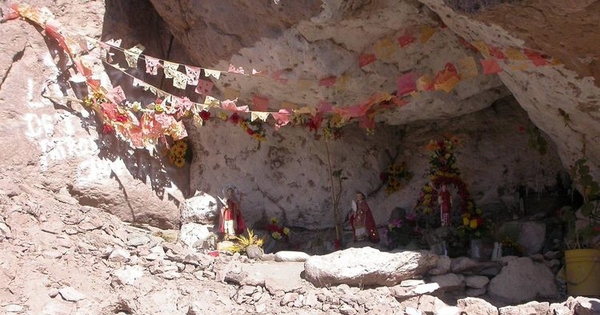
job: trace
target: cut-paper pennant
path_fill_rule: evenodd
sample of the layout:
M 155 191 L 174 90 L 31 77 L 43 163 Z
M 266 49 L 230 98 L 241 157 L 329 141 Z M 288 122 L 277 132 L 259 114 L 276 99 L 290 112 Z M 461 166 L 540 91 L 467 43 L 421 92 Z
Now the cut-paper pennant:
M 245 72 L 243 68 L 241 67 L 236 68 L 233 64 L 229 64 L 228 72 L 230 73 L 241 74 L 245 74 Z
M 257 119 L 261 119 L 259 120 L 265 121 L 267 120 L 270 114 L 270 112 L 256 111 L 251 111 L 251 121 L 255 121 Z
M 491 57 L 502 60 L 504 60 L 508 59 L 506 56 L 499 48 L 495 47 L 490 47 L 490 53 Z
M 206 77 L 210 77 L 211 76 L 218 80 L 220 77 L 221 73 L 222 72 L 217 70 L 203 69 L 205 78 Z
M 298 90 L 300 90 L 300 91 L 309 89 L 314 82 L 313 80 L 303 79 L 299 79 L 297 82 Z
M 277 70 L 271 74 L 271 78 L 278 82 L 283 83 L 281 84 L 286 84 L 288 83 L 288 79 L 287 79 L 283 77 L 282 78 L 283 72 L 282 70 Z
M 421 26 L 421 37 L 420 39 L 421 43 L 425 43 L 435 34 L 436 30 L 429 25 L 426 24 Z
M 479 52 L 475 46 L 474 46 L 465 39 L 463 37 L 459 37 L 459 40 L 462 45 L 466 48 L 474 52 L 479 53 Z
M 457 69 L 461 79 L 464 80 L 478 76 L 478 72 L 477 65 L 475 60 L 472 56 L 468 56 L 457 61 Z
M 215 84 L 211 81 L 205 80 L 198 80 L 198 84 L 195 90 L 196 93 L 203 95 L 209 95 L 211 92 L 214 85 Z
M 459 77 L 455 67 L 452 63 L 447 63 L 444 69 L 438 72 L 435 77 L 434 84 L 436 90 L 442 90 L 447 93 L 451 92 L 454 88 L 460 81 L 460 77 Z
M 380 58 L 386 58 L 388 57 L 397 51 L 397 47 L 394 44 L 392 40 L 388 38 L 384 38 L 376 43 L 374 49 L 376 53 L 376 55 Z
M 402 48 L 411 44 L 415 42 L 417 40 L 410 34 L 406 34 L 397 38 L 399 44 Z
M 157 58 L 152 57 L 148 56 L 145 56 L 146 72 L 147 73 L 153 75 L 157 75 L 158 72 L 157 72 L 159 65 L 159 59 Z
M 122 39 L 111 39 L 104 43 L 110 46 L 119 47 L 121 47 Z
M 330 87 L 334 85 L 335 85 L 337 78 L 334 76 L 333 76 L 319 80 L 319 86 Z
M 320 101 L 317 106 L 316 109 L 318 114 L 326 114 L 331 113 L 333 109 L 332 105 L 328 102 L 324 101 Z
M 205 99 L 203 104 L 208 106 L 211 107 L 216 107 L 220 106 L 220 101 L 217 99 L 211 96 L 206 95 Z
M 359 66 L 362 67 L 363 67 L 376 61 L 377 59 L 375 54 L 360 54 L 358 60 L 359 58 Z
M 187 84 L 195 86 L 198 84 L 198 80 L 201 70 L 200 68 L 191 66 L 185 65 L 186 72 L 188 79 L 188 80 Z
M 173 86 L 179 89 L 186 89 L 188 81 L 188 75 L 179 71 L 175 70 L 172 74 L 173 74 Z
M 315 114 L 316 116 L 316 110 L 313 106 L 313 108 L 306 106 L 304 106 L 298 109 L 294 110 L 294 113 L 298 115 L 305 114 L 310 114 L 314 116 Z
M 517 64 L 514 64 L 509 66 L 509 70 L 510 69 L 514 71 L 523 71 L 528 70 L 531 68 L 530 63 L 521 63 Z
M 282 101 L 281 105 L 280 105 L 282 109 L 293 110 L 298 108 L 298 105 L 294 103 L 285 101 L 283 103 Z
M 235 102 L 235 101 L 230 100 L 226 100 L 222 102 L 221 103 L 221 108 L 224 108 L 222 109 L 234 112 L 247 112 L 249 111 L 249 107 L 247 105 L 241 106 L 237 106 Z
M 140 55 L 143 51 L 146 48 L 140 44 L 137 45 L 129 49 L 124 49 L 124 53 L 127 63 L 130 68 L 137 68 L 137 63 Z
M 495 74 L 501 72 L 502 70 L 498 64 L 495 59 L 481 59 L 480 62 L 482 66 L 483 70 L 483 73 L 487 75 L 491 74 Z
M 530 59 L 536 67 L 542 66 L 548 64 L 548 63 L 545 57 L 540 53 L 532 50 L 526 49 L 525 48 L 524 53 L 528 59 Z
M 236 90 L 230 87 L 226 87 L 223 92 L 225 99 L 227 99 L 231 100 L 239 98 L 240 94 L 240 90 Z
M 166 79 L 174 78 L 176 72 L 178 72 L 178 69 L 179 65 L 180 64 L 167 61 L 163 61 L 163 68 L 164 74 Z
M 527 56 L 526 56 L 518 49 L 510 47 L 506 51 L 507 58 L 511 60 L 527 60 Z
M 475 41 L 471 43 L 482 55 L 486 57 L 486 58 L 490 56 L 490 49 L 488 45 L 485 42 L 481 41 Z
M 118 104 L 119 104 L 125 101 L 126 100 L 126 96 L 124 91 L 121 86 L 117 86 L 113 88 L 108 95 L 109 99 Z
M 423 75 L 417 79 L 416 82 L 416 87 L 418 91 L 430 91 L 435 89 L 434 82 L 432 78 L 428 75 Z
M 345 74 L 344 74 L 337 78 L 336 90 L 339 91 L 345 91 L 348 78 L 349 77 Z
M 251 109 L 258 111 L 267 111 L 268 109 L 269 103 L 269 99 L 264 97 L 258 96 L 253 96 L 252 98 L 253 104 L 253 108 Z
M 397 96 L 402 96 L 410 93 L 415 91 L 416 89 L 416 83 L 414 78 L 414 74 L 411 72 L 403 75 L 397 78 Z
M 277 112 L 271 113 L 271 114 L 276 121 L 275 128 L 278 129 L 288 124 L 290 121 L 292 113 L 290 110 L 286 109 L 281 109 Z

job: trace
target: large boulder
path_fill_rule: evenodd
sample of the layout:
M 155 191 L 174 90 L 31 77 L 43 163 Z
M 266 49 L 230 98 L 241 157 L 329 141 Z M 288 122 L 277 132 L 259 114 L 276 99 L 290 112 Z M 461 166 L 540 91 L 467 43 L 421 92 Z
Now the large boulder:
M 419 252 L 407 251 L 396 253 L 381 252 L 370 247 L 351 248 L 326 255 L 310 257 L 305 263 L 305 278 L 317 287 L 342 284 L 354 286 L 393 286 L 404 280 L 423 274 L 437 264 L 438 256 L 427 252 Z
M 541 263 L 534 262 L 528 257 L 515 258 L 517 259 L 508 260 L 507 264 L 498 275 L 491 280 L 488 288 L 488 292 L 491 297 L 511 304 L 524 302 L 534 300 L 537 298 L 554 298 L 558 297 L 558 289 L 554 279 L 554 275 L 548 267 Z
M 203 192 L 198 192 L 192 197 L 183 201 L 180 205 L 181 224 L 189 223 L 210 224 L 214 224 L 215 220 L 218 216 L 218 203 L 215 197 L 212 196 Z
M 214 234 L 209 231 L 208 226 L 195 223 L 186 223 L 181 227 L 180 238 L 181 242 L 193 249 L 198 248 L 206 247 L 204 243 L 206 241 Z

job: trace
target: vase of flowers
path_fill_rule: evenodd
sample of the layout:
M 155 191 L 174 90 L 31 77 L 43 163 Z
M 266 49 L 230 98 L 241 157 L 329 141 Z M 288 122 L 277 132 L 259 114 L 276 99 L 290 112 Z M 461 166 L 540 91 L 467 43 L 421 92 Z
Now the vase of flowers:
M 423 234 L 417 222 L 417 216 L 413 213 L 405 213 L 402 217 L 392 220 L 387 226 L 386 230 L 384 230 L 384 236 L 388 241 L 388 246 L 390 249 L 398 247 L 420 247 L 418 243 Z
M 269 221 L 265 228 L 267 234 L 267 240 L 265 246 L 265 252 L 273 252 L 276 248 L 277 244 L 282 243 L 289 243 L 291 232 L 290 228 L 287 227 L 280 223 L 280 220 L 276 217 L 272 217 Z

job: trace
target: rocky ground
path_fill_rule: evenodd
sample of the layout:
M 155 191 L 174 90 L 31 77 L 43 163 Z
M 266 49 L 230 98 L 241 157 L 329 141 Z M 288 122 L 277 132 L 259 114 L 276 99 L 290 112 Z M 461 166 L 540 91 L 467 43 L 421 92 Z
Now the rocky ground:
M 273 314 L 458 314 L 463 311 L 469 314 L 597 314 L 600 310 L 600 301 L 586 298 L 569 298 L 565 302 L 545 301 L 510 306 L 489 299 L 466 297 L 464 289 L 454 293 L 448 279 L 439 279 L 439 283 L 424 282 L 417 266 L 404 271 L 403 277 L 414 275 L 413 279 L 391 286 L 351 286 L 344 284 L 317 287 L 312 284 L 320 272 L 335 272 L 335 266 L 324 267 L 326 256 L 318 256 L 317 271 L 305 269 L 305 262 L 288 261 L 306 259 L 302 254 L 280 255 L 266 255 L 257 260 L 215 251 L 195 252 L 180 244 L 177 231 L 161 230 L 147 226 L 133 226 L 95 208 L 80 205 L 64 191 L 49 191 L 42 186 L 26 184 L 4 176 L 0 181 L 0 308 L 3 314 L 37 314 L 46 315 L 79 314 L 240 314 L 252 313 Z M 359 258 L 359 252 L 346 252 Z M 443 261 L 432 255 L 434 262 Z M 364 249 L 369 256 L 372 249 Z

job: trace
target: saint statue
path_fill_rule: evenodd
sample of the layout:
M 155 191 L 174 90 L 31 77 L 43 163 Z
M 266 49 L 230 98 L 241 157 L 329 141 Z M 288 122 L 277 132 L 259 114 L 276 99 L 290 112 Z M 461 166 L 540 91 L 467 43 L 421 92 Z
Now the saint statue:
M 354 236 L 354 241 L 362 241 L 366 239 L 374 243 L 378 243 L 380 240 L 377 228 L 370 208 L 365 199 L 365 195 L 361 192 L 357 192 L 355 200 L 352 201 L 352 210 L 349 217 L 349 220 L 353 230 Z
M 235 187 L 227 187 L 224 191 L 225 199 L 221 200 L 223 204 L 221 211 L 219 226 L 219 231 L 224 235 L 224 239 L 234 239 L 238 235 L 242 234 L 246 228 L 239 206 L 239 201 L 236 196 L 236 191 Z
M 438 203 L 440 207 L 440 211 L 441 225 L 443 227 L 447 227 L 451 226 L 451 218 L 452 198 L 450 193 L 447 189 L 446 184 L 442 184 L 440 192 L 438 194 Z

